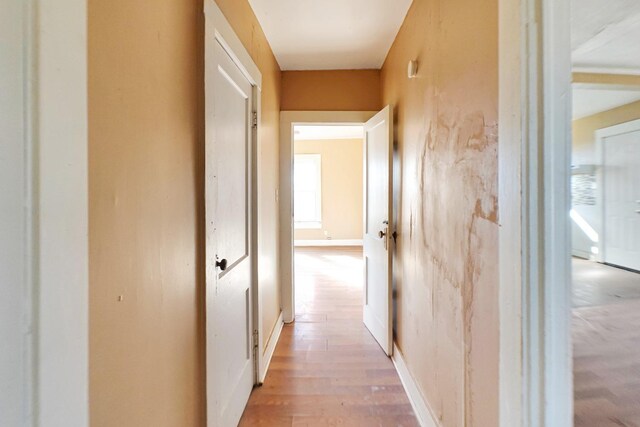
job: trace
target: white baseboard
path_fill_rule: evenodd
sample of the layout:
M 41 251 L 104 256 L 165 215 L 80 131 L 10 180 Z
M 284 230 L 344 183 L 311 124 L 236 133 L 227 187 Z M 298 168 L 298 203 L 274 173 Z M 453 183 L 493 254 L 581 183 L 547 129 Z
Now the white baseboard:
M 441 426 L 427 402 L 422 395 L 404 360 L 403 355 L 394 342 L 392 359 L 408 397 L 414 410 L 416 416 L 421 427 L 441 427 Z
M 283 312 L 281 311 L 273 331 L 270 337 L 263 355 L 263 363 L 262 374 L 259 379 L 259 383 L 262 384 L 265 378 L 272 358 L 278 341 L 282 331 L 284 323 L 283 318 Z
M 592 254 L 588 252 L 577 249 L 573 249 L 572 252 L 572 256 L 584 259 L 589 260 Z
M 325 239 L 325 240 L 294 240 L 294 246 L 299 247 L 307 247 L 330 246 L 362 246 L 364 242 L 360 239 L 356 239 L 330 240 Z

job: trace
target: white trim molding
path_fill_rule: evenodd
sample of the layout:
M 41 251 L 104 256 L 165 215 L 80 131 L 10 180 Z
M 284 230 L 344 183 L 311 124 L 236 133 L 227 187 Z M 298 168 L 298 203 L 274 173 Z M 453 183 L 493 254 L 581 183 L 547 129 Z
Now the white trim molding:
M 524 106 L 526 77 L 523 72 L 525 39 L 527 39 L 524 0 L 499 0 L 499 154 L 498 158 L 499 196 L 499 322 L 500 326 L 499 365 L 499 427 L 523 427 L 523 373 L 522 337 L 523 333 L 522 308 L 522 253 L 522 146 L 524 131 Z
M 36 352 L 39 361 L 38 372 L 38 425 L 50 425 L 54 419 L 57 425 L 89 425 L 89 286 L 88 141 L 87 46 L 87 6 L 84 0 L 41 0 L 33 3 L 39 10 L 34 22 L 37 26 L 37 70 L 35 96 L 37 100 L 33 117 L 35 124 L 37 182 L 35 191 L 38 195 L 34 213 L 36 220 L 37 289 L 34 295 L 38 300 L 38 343 Z
M 409 370 L 403 357 L 402 353 L 394 342 L 393 353 L 391 357 L 410 402 L 421 427 L 442 427 L 427 401 L 423 396 L 415 380 Z
M 572 355 L 570 333 L 571 298 L 570 235 L 569 211 L 570 206 L 571 108 L 571 60 L 569 0 L 500 0 L 499 30 L 499 129 L 500 283 L 499 287 L 500 323 L 500 427 L 568 427 L 573 425 Z
M 256 86 L 261 92 L 262 86 L 262 75 L 258 67 L 253 60 L 238 37 L 222 12 L 214 0 L 205 0 L 204 9 L 205 14 L 209 22 L 213 24 L 212 30 L 214 39 L 218 41 L 233 61 L 252 84 Z
M 262 361 L 258 378 L 258 384 L 262 384 L 265 379 L 276 347 L 280 337 L 284 324 L 282 310 L 279 315 L 273 330 L 268 340 L 266 347 L 263 352 Z
M 378 112 L 364 111 L 281 111 L 280 118 L 280 168 L 279 216 L 280 220 L 279 233 L 280 274 L 281 292 L 281 305 L 284 315 L 284 323 L 294 322 L 295 313 L 294 258 L 293 254 L 294 244 L 293 195 L 292 175 L 294 156 L 293 146 L 295 125 L 333 125 L 356 124 L 363 125 Z
M 85 426 L 89 425 L 88 216 L 87 23 L 86 0 L 9 0 L 4 2 L 0 19 L 0 36 L 3 41 L 0 47 L 0 125 L 3 135 L 0 154 L 0 322 L 0 425 L 21 426 Z
M 295 221 L 294 225 L 295 229 L 305 230 L 314 229 L 322 229 L 322 222 L 314 221 L 309 222 Z
M 363 244 L 363 239 L 326 239 L 324 240 L 295 240 L 293 244 L 297 247 L 339 247 L 362 246 Z
M 571 70 L 575 73 L 605 74 L 618 75 L 627 75 L 640 76 L 640 69 L 636 68 L 595 67 L 586 65 L 579 64 L 575 64 Z

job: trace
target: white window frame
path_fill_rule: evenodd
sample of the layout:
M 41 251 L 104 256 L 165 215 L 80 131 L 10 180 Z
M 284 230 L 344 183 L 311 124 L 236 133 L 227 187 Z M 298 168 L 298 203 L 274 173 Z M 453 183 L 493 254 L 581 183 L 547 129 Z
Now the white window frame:
M 299 154 L 294 154 L 294 167 L 298 158 L 304 158 L 316 164 L 317 178 L 317 188 L 315 196 L 316 200 L 316 208 L 315 217 L 313 220 L 305 221 L 296 220 L 295 215 L 295 178 L 294 180 L 294 227 L 297 229 L 322 229 L 322 158 L 321 154 L 301 153 Z M 295 171 L 293 176 L 295 177 Z

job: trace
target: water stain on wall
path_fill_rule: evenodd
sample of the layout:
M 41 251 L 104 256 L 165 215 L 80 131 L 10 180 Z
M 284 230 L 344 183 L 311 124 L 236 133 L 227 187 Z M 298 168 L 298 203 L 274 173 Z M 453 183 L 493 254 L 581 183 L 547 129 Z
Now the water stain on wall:
M 421 391 L 443 426 L 471 426 L 484 427 L 497 425 L 498 338 L 497 269 L 498 256 L 497 149 L 497 2 L 478 4 L 469 0 L 415 0 L 386 61 L 382 73 L 384 102 L 396 106 L 397 143 L 402 166 L 397 228 L 399 233 L 396 268 L 397 308 L 396 340 Z M 406 79 L 406 63 L 417 58 L 419 64 L 418 79 Z
M 461 117 L 457 114 L 449 117 L 438 117 L 425 132 L 425 137 L 419 147 L 417 179 L 420 193 L 410 211 L 411 230 L 417 227 L 420 231 L 419 241 L 414 241 L 413 233 L 409 234 L 410 244 L 429 259 L 425 268 L 433 269 L 443 283 L 459 291 L 461 296 L 462 331 L 455 330 L 456 334 L 461 333 L 464 345 L 465 385 L 465 399 L 466 413 L 470 413 L 473 396 L 473 367 L 471 363 L 473 353 L 472 326 L 475 306 L 474 301 L 474 289 L 481 273 L 481 259 L 487 250 L 491 251 L 496 248 L 483 245 L 482 235 L 479 231 L 479 222 L 488 222 L 497 226 L 497 123 L 486 124 L 482 111 Z M 432 287 L 432 309 L 437 291 Z M 447 233 L 443 230 L 454 230 L 454 239 Z M 413 224 L 414 218 L 418 218 L 419 224 Z

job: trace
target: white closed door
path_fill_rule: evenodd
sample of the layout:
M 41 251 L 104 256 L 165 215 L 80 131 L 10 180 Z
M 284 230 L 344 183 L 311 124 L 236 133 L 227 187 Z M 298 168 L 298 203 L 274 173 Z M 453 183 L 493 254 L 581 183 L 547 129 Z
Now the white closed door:
M 620 266 L 640 271 L 640 129 L 635 131 L 612 136 L 605 138 L 603 143 L 604 163 L 604 214 L 605 218 L 604 247 L 604 258 L 606 263 Z
M 238 424 L 254 384 L 254 371 L 252 339 L 251 266 L 251 196 L 252 97 L 253 87 L 217 40 L 206 38 L 205 76 L 206 143 L 205 154 L 206 284 L 206 343 L 207 409 L 208 427 L 230 427 Z
M 364 125 L 365 138 L 364 151 L 364 225 L 363 247 L 365 266 L 364 323 L 386 353 L 391 356 L 393 347 L 392 330 L 392 243 L 390 222 L 392 214 L 392 161 L 393 139 L 393 116 L 392 107 L 387 106 Z

